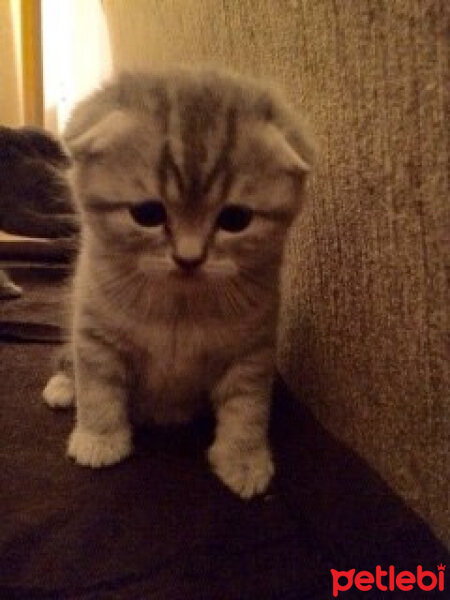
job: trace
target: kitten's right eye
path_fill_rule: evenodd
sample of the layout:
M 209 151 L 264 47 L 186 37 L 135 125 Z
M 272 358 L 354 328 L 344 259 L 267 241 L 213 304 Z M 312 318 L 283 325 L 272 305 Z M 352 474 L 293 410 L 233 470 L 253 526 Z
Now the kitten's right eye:
M 156 227 L 165 224 L 167 220 L 167 212 L 162 202 L 158 200 L 148 200 L 130 208 L 129 210 L 132 217 L 136 223 L 143 227 Z
M 225 231 L 232 233 L 237 233 L 242 231 L 248 227 L 253 217 L 253 211 L 247 207 L 239 205 L 230 205 L 223 208 L 219 214 L 216 221 L 216 227 Z

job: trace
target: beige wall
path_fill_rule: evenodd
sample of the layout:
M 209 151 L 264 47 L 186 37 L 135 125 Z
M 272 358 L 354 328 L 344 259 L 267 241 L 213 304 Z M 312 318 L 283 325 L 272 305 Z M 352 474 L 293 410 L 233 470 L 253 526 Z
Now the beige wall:
M 447 0 L 381 0 L 333 2 L 329 0 L 229 0 L 105 0 L 115 68 L 158 67 L 175 62 L 213 62 L 275 79 L 284 86 L 291 101 L 308 113 L 322 148 L 322 160 L 310 184 L 310 200 L 295 231 L 289 251 L 280 350 L 281 370 L 301 398 L 310 404 L 323 423 L 367 458 L 430 523 L 441 536 L 448 534 L 446 477 L 448 446 L 445 432 L 448 386 L 444 332 L 447 317 L 444 266 L 444 234 L 448 224 L 447 199 L 448 131 L 444 111 L 448 96 L 448 46 L 445 36 L 449 10 Z
M 12 14 L 11 9 L 12 3 L 8 0 L 0 0 L 0 125 L 13 126 L 18 126 L 22 124 L 22 109 L 20 99 L 18 73 L 15 52 Z

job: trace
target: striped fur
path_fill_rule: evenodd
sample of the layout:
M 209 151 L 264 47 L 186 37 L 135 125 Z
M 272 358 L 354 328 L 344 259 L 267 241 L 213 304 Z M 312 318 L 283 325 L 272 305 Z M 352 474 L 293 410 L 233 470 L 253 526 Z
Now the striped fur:
M 312 147 L 301 125 L 280 98 L 258 83 L 220 72 L 179 70 L 167 73 L 125 74 L 78 105 L 66 130 L 66 141 L 74 157 L 72 182 L 82 221 L 82 246 L 74 282 L 73 355 L 77 421 L 69 442 L 69 454 L 80 463 L 94 467 L 115 463 L 131 453 L 131 424 L 141 421 L 182 422 L 209 405 L 213 407 L 217 420 L 216 438 L 208 453 L 211 466 L 225 484 L 245 499 L 265 490 L 274 472 L 267 437 L 279 297 L 279 277 L 286 233 L 299 208 L 304 179 L 313 159 Z M 229 204 L 245 205 L 253 214 L 249 226 L 235 233 L 217 229 L 218 215 Z M 156 199 L 164 205 L 168 222 L 153 228 L 137 224 L 130 214 L 146 199 Z M 67 406 L 67 368 L 65 376 L 43 393 L 57 406 L 58 384 L 63 390 L 61 404 Z M 187 273 L 180 267 L 189 260 L 198 266 Z

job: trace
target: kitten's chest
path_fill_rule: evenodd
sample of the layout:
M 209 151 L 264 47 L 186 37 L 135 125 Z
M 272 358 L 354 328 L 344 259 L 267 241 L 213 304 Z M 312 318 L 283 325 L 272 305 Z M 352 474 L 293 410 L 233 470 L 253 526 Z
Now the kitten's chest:
M 188 388 L 201 386 L 201 381 L 206 375 L 205 368 L 209 358 L 209 349 L 197 333 L 191 329 L 176 327 L 170 328 L 154 327 L 144 358 L 146 363 L 144 371 L 147 377 L 147 384 L 153 389 L 181 386 Z
M 212 337 L 193 327 L 176 326 L 168 327 L 157 325 L 152 328 L 145 347 L 134 358 L 134 362 L 131 366 L 134 373 L 134 379 L 137 389 L 138 407 L 142 420 L 151 419 L 161 423 L 186 421 L 204 404 L 208 394 L 222 372 L 227 361 L 225 352 L 212 343 Z

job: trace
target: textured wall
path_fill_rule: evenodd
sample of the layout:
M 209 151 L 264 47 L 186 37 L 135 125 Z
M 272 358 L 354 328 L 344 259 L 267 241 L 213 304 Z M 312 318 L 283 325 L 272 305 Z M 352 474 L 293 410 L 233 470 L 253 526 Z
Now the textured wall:
M 448 102 L 448 42 L 449 6 L 447 0 L 289 0 L 276 2 L 272 0 L 104 0 L 111 36 L 115 67 L 153 67 L 175 62 L 195 63 L 209 61 L 278 80 L 286 89 L 289 98 L 309 115 L 322 149 L 322 160 L 310 184 L 310 199 L 297 226 L 289 250 L 280 351 L 281 369 L 296 392 L 309 402 L 324 423 L 368 459 L 407 500 L 426 517 L 442 537 L 448 533 L 446 402 L 449 387 L 444 336 L 446 325 L 446 285 L 444 269 L 445 229 L 448 224 L 448 124 L 445 113 Z

